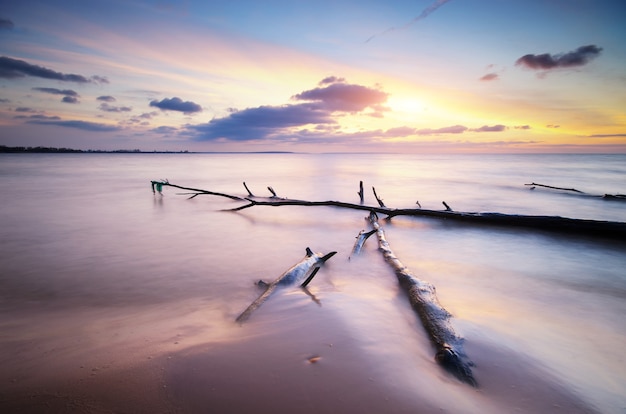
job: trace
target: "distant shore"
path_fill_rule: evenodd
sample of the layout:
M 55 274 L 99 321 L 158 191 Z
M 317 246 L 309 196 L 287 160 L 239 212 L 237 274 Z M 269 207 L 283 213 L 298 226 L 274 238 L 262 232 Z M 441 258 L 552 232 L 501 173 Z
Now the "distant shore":
M 137 149 L 127 150 L 129 149 L 109 150 L 94 150 L 92 149 L 86 150 L 67 148 L 45 147 L 40 146 L 34 147 L 12 147 L 0 145 L 0 153 L 110 153 L 126 153 L 157 154 L 192 154 L 215 153 L 259 153 L 278 154 L 283 153 L 287 154 L 293 152 L 287 151 L 265 151 L 247 152 L 225 151 L 189 151 L 185 150 L 175 151 L 144 151 Z

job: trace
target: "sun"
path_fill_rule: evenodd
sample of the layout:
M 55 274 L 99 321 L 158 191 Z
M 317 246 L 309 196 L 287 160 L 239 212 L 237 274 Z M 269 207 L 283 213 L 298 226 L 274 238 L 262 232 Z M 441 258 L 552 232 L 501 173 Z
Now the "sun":
M 395 97 L 390 97 L 387 103 L 391 110 L 399 115 L 412 115 L 423 112 L 427 106 L 421 100 L 413 98 L 407 97 L 397 97 L 393 96 Z

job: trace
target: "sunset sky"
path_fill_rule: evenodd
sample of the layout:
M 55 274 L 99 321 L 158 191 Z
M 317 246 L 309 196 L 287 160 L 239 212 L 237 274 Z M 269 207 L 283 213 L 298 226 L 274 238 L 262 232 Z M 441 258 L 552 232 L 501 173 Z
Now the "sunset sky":
M 626 2 L 622 0 L 358 0 L 269 0 L 263 1 L 241 0 L 86 0 L 3 1 L 0 7 L 0 145 L 61 147 L 113 150 L 118 149 L 211 151 L 406 152 L 626 152 Z

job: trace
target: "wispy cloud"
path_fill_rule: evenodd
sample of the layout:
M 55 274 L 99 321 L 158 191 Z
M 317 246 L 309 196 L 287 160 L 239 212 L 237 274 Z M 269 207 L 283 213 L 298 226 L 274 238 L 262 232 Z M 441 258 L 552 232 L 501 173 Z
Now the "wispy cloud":
M 118 113 L 123 112 L 128 112 L 132 111 L 132 107 L 122 106 L 117 106 L 109 105 L 108 103 L 104 102 L 99 106 L 99 110 L 106 112 Z
M 112 96 L 108 96 L 104 95 L 106 96 L 100 96 L 96 98 L 96 100 L 104 102 L 115 102 L 116 100 L 117 99 Z
M 590 135 L 587 137 L 594 138 L 602 138 L 621 137 L 626 137 L 626 133 L 617 133 L 615 134 L 596 134 Z
M 516 65 L 522 66 L 534 70 L 548 70 L 558 68 L 567 68 L 585 65 L 598 56 L 603 49 L 594 45 L 582 46 L 571 52 L 553 55 L 546 53 L 537 55 L 535 54 L 528 54 L 521 57 L 516 61 Z
M 14 79 L 29 76 L 47 79 L 80 83 L 109 83 L 105 77 L 97 76 L 93 76 L 90 78 L 76 74 L 65 74 L 51 69 L 36 65 L 31 64 L 25 61 L 4 56 L 0 56 L 0 78 L 9 79 Z
M 380 33 L 371 36 L 364 42 L 367 43 L 373 39 L 378 36 L 381 36 L 390 32 L 405 29 L 418 22 L 419 21 L 424 19 L 444 4 L 450 0 L 436 0 L 436 1 L 423 10 L 421 14 L 402 26 L 398 27 L 391 27 Z
M 79 95 L 76 91 L 68 89 L 63 90 L 55 88 L 41 87 L 33 87 L 32 90 L 34 90 L 50 94 L 62 95 L 78 97 Z
M 482 81 L 493 81 L 499 79 L 499 75 L 496 73 L 490 73 L 486 74 L 479 79 Z
M 150 107 L 156 107 L 162 110 L 166 110 L 182 112 L 186 114 L 190 114 L 200 112 L 202 111 L 202 107 L 194 102 L 188 101 L 184 101 L 176 96 L 172 98 L 165 98 L 160 101 L 154 100 L 150 102 Z
M 120 126 L 76 120 L 59 120 L 58 117 L 34 118 L 34 116 L 26 123 L 32 124 L 47 125 L 58 126 L 77 129 L 93 132 L 109 132 L 122 130 Z

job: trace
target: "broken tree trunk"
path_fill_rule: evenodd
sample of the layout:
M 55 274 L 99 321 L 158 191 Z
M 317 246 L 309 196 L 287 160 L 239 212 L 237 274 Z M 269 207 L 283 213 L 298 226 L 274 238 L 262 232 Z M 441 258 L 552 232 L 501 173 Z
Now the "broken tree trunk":
M 439 302 L 436 296 L 435 287 L 431 284 L 415 277 L 394 254 L 387 241 L 383 230 L 378 223 L 377 215 L 373 211 L 370 215 L 370 221 L 378 237 L 379 247 L 386 261 L 393 269 L 401 286 L 407 294 L 412 307 L 418 315 L 431 341 L 436 349 L 435 360 L 460 380 L 476 387 L 477 383 L 473 376 L 471 369 L 472 363 L 467 358 L 462 349 L 462 338 L 457 335 L 449 321 L 451 315 Z
M 333 252 L 323 255 L 320 253 L 314 253 L 311 249 L 307 247 L 305 256 L 300 262 L 293 266 L 272 282 L 268 284 L 266 290 L 254 301 L 249 305 L 247 309 L 236 318 L 236 322 L 241 323 L 245 322 L 255 310 L 261 306 L 279 286 L 285 286 L 300 283 L 304 289 L 315 275 L 321 266 L 337 252 Z

